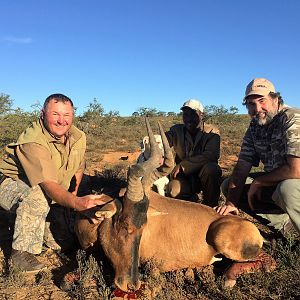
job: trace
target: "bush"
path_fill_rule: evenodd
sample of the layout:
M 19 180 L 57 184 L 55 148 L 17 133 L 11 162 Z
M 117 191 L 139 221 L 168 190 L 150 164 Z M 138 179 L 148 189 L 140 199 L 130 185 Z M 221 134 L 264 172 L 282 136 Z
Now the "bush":
M 24 112 L 23 111 L 18 109 L 12 113 L 0 117 L 0 154 L 3 155 L 5 146 L 10 143 L 15 142 L 24 129 L 28 127 L 32 121 L 34 121 L 36 118 L 33 114 Z

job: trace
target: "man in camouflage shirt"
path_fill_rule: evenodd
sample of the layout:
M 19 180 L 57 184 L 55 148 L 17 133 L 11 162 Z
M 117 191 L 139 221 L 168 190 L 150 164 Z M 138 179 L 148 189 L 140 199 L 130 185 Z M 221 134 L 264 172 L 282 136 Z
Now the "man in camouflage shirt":
M 257 214 L 269 221 L 269 225 L 274 227 L 286 235 L 293 230 L 300 233 L 300 110 L 283 105 L 283 100 L 279 92 L 275 92 L 275 88 L 271 82 L 263 78 L 258 78 L 251 81 L 246 88 L 244 102 L 252 119 L 244 137 L 238 160 L 230 180 L 226 180 L 222 185 L 222 190 L 227 199 L 225 204 L 216 208 L 219 213 L 225 215 L 231 212 L 238 213 L 237 206 L 247 209 L 242 200 L 247 200 L 248 207 Z M 261 161 L 264 167 L 264 172 L 250 173 L 252 166 L 257 167 Z
M 40 119 L 27 128 L 19 137 L 16 143 L 9 144 L 6 148 L 6 156 L 0 165 L 0 208 L 16 213 L 11 257 L 14 264 L 20 269 L 27 272 L 37 272 L 46 267 L 38 261 L 34 254 L 41 254 L 43 241 L 51 248 L 60 249 L 63 242 L 69 239 L 68 232 L 68 215 L 64 214 L 64 207 L 83 212 L 98 205 L 103 204 L 99 196 L 89 195 L 78 197 L 77 192 L 82 178 L 85 165 L 84 157 L 86 146 L 86 135 L 72 124 L 74 113 L 73 104 L 71 99 L 61 94 L 53 94 L 46 99 L 42 110 Z M 60 236 L 51 235 L 54 228 Z M 70 182 L 74 182 L 72 190 Z

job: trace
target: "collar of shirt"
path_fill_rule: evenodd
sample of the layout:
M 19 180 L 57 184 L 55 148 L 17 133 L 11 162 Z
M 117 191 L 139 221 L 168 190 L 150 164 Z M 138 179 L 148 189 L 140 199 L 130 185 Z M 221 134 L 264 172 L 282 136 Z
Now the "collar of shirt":
M 44 125 L 44 124 L 41 118 L 40 117 L 39 122 L 43 132 L 46 136 L 48 138 L 49 142 L 55 143 L 64 144 L 66 145 L 68 141 L 72 146 L 77 140 L 81 139 L 80 138 L 80 135 L 78 131 L 76 130 L 74 125 L 71 125 L 70 129 L 66 134 L 64 143 L 59 139 L 49 132 Z

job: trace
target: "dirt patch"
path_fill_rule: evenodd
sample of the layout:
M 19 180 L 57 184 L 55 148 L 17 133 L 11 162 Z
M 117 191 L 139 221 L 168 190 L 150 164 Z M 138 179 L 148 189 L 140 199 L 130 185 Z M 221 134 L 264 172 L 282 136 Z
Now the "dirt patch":
M 129 152 L 119 151 L 112 151 L 103 153 L 99 156 L 94 158 L 91 163 L 87 166 L 86 172 L 87 174 L 92 176 L 99 172 L 103 171 L 103 169 L 110 168 L 113 166 L 119 165 L 125 168 L 133 164 L 137 161 L 138 156 L 140 155 L 140 151 Z
M 125 161 L 129 163 L 130 164 L 135 163 L 140 153 L 141 152 L 137 151 L 135 152 L 111 152 L 105 153 L 104 152 L 102 161 L 100 162 L 100 166 L 103 162 L 103 165 L 108 164 L 116 164 L 122 161 Z
M 220 163 L 220 167 L 226 171 L 226 170 L 230 169 L 234 168 L 233 167 L 236 163 L 238 158 L 237 155 L 227 155 L 226 158 L 222 159 L 222 161 Z

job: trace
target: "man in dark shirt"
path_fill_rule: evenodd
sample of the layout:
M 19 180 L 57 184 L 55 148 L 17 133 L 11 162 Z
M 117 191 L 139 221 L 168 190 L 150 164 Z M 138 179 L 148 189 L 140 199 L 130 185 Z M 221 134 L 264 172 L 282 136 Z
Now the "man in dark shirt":
M 205 127 L 203 120 L 203 106 L 198 100 L 192 99 L 185 102 L 181 108 L 182 112 L 183 124 L 177 124 L 171 127 L 166 134 L 170 144 L 173 148 L 175 152 L 175 161 L 176 165 L 170 175 L 170 182 L 167 188 L 168 196 L 181 199 L 196 200 L 194 196 L 203 190 L 203 203 L 212 206 L 217 206 L 220 194 L 220 190 L 221 170 L 218 164 L 218 160 L 220 155 L 220 137 L 216 129 Z

